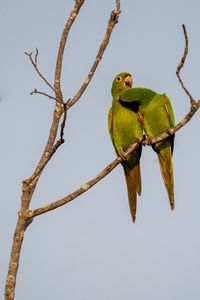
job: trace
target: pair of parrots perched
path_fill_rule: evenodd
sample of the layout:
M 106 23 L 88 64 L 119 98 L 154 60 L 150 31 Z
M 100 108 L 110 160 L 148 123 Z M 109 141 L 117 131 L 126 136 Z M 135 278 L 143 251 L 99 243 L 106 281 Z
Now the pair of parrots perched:
M 124 170 L 127 186 L 130 210 L 133 221 L 135 223 L 137 203 L 137 194 L 141 195 L 141 183 L 140 160 L 142 150 L 142 146 L 138 147 L 126 160 L 124 157 L 124 153 L 133 143 L 142 139 L 144 130 L 147 137 L 156 137 L 165 130 L 175 125 L 174 114 L 169 98 L 164 94 L 159 94 L 147 88 L 132 88 L 132 79 L 131 74 L 124 72 L 117 75 L 113 81 L 111 93 L 113 97 L 112 106 L 109 111 L 108 118 L 108 124 L 110 136 L 116 152 L 123 160 L 122 163 Z M 153 150 L 157 153 L 163 179 L 168 195 L 171 208 L 172 210 L 174 207 L 174 182 L 172 158 L 174 139 L 174 134 L 168 138 L 156 144 L 152 145 Z

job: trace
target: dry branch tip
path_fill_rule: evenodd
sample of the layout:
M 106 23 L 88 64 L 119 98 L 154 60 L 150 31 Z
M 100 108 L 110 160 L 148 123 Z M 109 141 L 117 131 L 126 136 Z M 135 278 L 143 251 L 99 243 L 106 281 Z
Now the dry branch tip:
M 185 41 L 184 53 L 183 54 L 180 62 L 177 67 L 176 72 L 176 74 L 180 84 L 187 95 L 190 99 L 190 104 L 192 105 L 196 103 L 196 102 L 189 91 L 184 84 L 182 79 L 180 75 L 180 72 L 183 67 L 185 63 L 186 58 L 188 53 L 188 37 L 187 30 L 185 24 L 182 24 L 183 31 L 184 35 Z
M 30 93 L 30 95 L 32 95 L 38 93 L 37 89 L 35 87 Z

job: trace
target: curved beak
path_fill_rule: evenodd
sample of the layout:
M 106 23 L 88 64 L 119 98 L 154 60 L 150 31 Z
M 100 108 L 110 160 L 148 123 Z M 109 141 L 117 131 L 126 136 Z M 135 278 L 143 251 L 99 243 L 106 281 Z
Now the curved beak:
M 131 75 L 127 75 L 124 80 L 125 83 L 127 87 L 132 87 L 133 82 L 132 79 Z

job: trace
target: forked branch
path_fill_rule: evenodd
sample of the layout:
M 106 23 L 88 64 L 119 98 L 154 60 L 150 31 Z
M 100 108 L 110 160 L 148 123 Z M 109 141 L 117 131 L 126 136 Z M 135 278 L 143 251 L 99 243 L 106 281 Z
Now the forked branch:
M 32 52 L 30 53 L 25 52 L 25 53 L 29 58 L 30 61 L 40 78 L 45 82 L 47 86 L 49 86 L 50 89 L 55 92 L 55 90 L 53 86 L 51 84 L 46 78 L 40 70 L 38 66 L 38 59 L 39 51 L 37 47 L 36 50 L 36 51 L 34 59 L 33 59 L 32 55 L 34 54 Z
M 109 19 L 105 35 L 101 44 L 99 48 L 99 50 L 97 54 L 93 64 L 87 76 L 82 85 L 78 91 L 75 95 L 69 102 L 67 108 L 69 108 L 77 102 L 80 98 L 90 82 L 103 55 L 106 49 L 110 39 L 114 26 L 117 24 L 120 12 L 118 9 L 120 6 L 120 1 L 115 2 L 117 3 L 117 10 L 113 10 L 111 13 L 110 19 Z
M 59 101 L 61 100 L 56 99 L 56 97 L 50 95 L 44 92 L 40 91 L 35 88 L 34 88 L 30 94 L 31 95 L 35 94 L 39 94 L 49 98 L 49 99 L 53 99 L 53 100 L 57 101 L 62 104 L 64 102 Z
M 59 97 L 57 98 L 62 99 L 61 82 L 61 76 L 62 68 L 63 58 L 65 47 L 69 32 L 81 8 L 85 1 L 86 0 L 77 0 L 75 5 L 72 11 L 71 11 L 69 19 L 68 19 L 63 31 L 61 39 L 57 57 L 55 72 L 54 84 L 54 88 L 56 92 L 56 97 Z

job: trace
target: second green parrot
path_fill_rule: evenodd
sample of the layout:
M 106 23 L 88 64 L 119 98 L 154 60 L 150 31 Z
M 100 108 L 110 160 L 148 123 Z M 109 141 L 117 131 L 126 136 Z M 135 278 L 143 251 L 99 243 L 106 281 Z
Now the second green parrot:
M 138 103 L 139 107 L 139 114 L 138 114 L 141 126 L 143 127 L 145 132 L 147 136 L 152 137 L 156 137 L 168 128 L 173 127 L 175 124 L 174 114 L 169 98 L 164 94 L 159 94 L 149 89 L 145 88 L 131 88 L 123 92 L 121 96 L 121 102 L 128 105 L 132 103 Z M 174 142 L 174 134 L 168 138 L 152 146 L 158 157 L 161 171 L 164 183 L 167 190 L 170 204 L 172 209 L 174 209 L 174 182 L 173 167 L 172 158 Z

